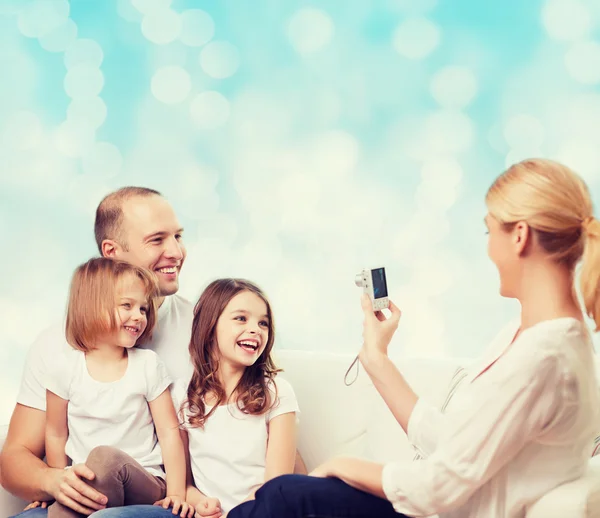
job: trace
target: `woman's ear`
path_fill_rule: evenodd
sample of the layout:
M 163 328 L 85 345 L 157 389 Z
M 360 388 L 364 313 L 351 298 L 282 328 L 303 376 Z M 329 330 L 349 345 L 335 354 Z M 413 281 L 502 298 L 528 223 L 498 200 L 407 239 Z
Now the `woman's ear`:
M 517 252 L 519 256 L 524 255 L 533 237 L 531 229 L 527 223 L 520 221 L 515 226 L 513 230 L 514 244 Z

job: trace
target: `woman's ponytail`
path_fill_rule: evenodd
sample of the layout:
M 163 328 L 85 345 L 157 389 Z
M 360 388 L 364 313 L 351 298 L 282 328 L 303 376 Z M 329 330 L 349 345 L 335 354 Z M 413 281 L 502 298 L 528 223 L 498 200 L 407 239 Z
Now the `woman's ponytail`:
M 586 314 L 595 321 L 595 332 L 600 331 L 600 221 L 592 217 L 587 217 L 582 224 L 582 229 L 585 241 L 580 277 L 581 290 Z

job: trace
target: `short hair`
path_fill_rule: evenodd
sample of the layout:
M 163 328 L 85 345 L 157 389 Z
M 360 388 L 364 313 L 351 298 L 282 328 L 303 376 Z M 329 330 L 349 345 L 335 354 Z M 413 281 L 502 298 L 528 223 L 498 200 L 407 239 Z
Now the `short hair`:
M 66 340 L 73 348 L 85 352 L 92 350 L 94 343 L 99 336 L 116 330 L 120 327 L 115 314 L 116 304 L 116 291 L 119 281 L 129 275 L 133 275 L 141 280 L 144 286 L 147 300 L 147 326 L 135 345 L 143 343 L 151 338 L 156 319 L 156 305 L 155 300 L 159 292 L 157 279 L 153 272 L 120 260 L 99 257 L 91 259 L 78 267 L 75 271 L 71 282 L 66 322 Z
M 111 239 L 116 241 L 126 248 L 128 243 L 125 243 L 122 231 L 123 215 L 122 207 L 124 202 L 135 197 L 146 197 L 154 195 L 163 196 L 156 190 L 144 187 L 127 186 L 119 189 L 111 193 L 104 197 L 98 206 L 96 211 L 94 227 L 95 238 L 99 252 L 102 254 L 102 244 L 104 240 Z

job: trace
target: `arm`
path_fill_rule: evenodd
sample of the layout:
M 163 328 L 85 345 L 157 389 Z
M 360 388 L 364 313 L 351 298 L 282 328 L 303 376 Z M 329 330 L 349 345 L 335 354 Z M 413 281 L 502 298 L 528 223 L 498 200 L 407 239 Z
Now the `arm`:
M 387 355 L 388 345 L 398 325 L 401 313 L 394 303 L 390 302 L 391 317 L 387 320 L 381 312 L 374 313 L 369 297 L 365 295 L 361 300 L 364 315 L 363 346 L 359 354 L 359 358 L 375 387 L 399 424 L 407 434 L 409 440 L 425 457 L 431 454 L 436 448 L 438 442 L 440 430 L 444 429 L 444 415 L 437 409 L 420 400 L 399 371 Z
M 424 457 L 431 455 L 437 447 L 440 431 L 444 429 L 444 415 L 436 408 L 419 399 L 395 365 L 386 355 L 372 351 L 367 352 L 363 349 L 360 354 L 360 360 L 378 392 L 394 416 L 396 420 L 407 434 L 409 440 Z
M 47 465 L 53 468 L 65 468 L 68 464 L 67 456 L 65 452 L 65 448 L 68 437 L 68 430 L 67 415 L 68 401 L 48 390 L 46 392 L 47 401 L 46 408 L 46 419 L 45 438 Z
M 184 449 L 186 468 L 186 488 L 185 501 L 195 509 L 197 515 L 210 518 L 219 518 L 221 515 L 221 505 L 219 500 L 215 498 L 209 498 L 194 486 L 193 474 L 192 473 L 189 452 L 189 438 L 187 430 L 181 428 L 180 435 Z M 180 407 L 180 402 L 175 405 Z M 175 395 L 178 391 L 174 389 Z
M 363 346 L 359 354 L 359 358 L 372 381 L 396 419 L 403 429 L 407 432 L 409 420 L 418 398 L 406 381 L 388 357 L 388 346 L 398 326 L 401 314 L 400 310 L 390 301 L 389 306 L 391 313 L 390 318 L 386 318 L 381 311 L 374 313 L 369 296 L 363 293 L 361 304 L 364 315 L 363 332 Z
M 408 424 L 412 413 L 418 399 L 416 395 L 392 361 L 385 354 L 374 351 L 369 351 L 362 348 L 360 355 L 360 359 L 375 387 L 398 422 L 406 433 L 408 430 Z
M 271 419 L 268 425 L 269 428 L 268 437 L 264 483 L 278 476 L 286 474 L 293 474 L 296 460 L 296 415 L 294 411 L 289 413 L 281 414 Z M 258 487 L 248 495 L 244 501 L 254 500 L 256 491 L 260 488 Z
M 277 377 L 269 387 L 272 395 L 275 399 L 266 417 L 267 425 L 267 446 L 265 458 L 265 464 L 264 483 L 280 475 L 294 473 L 296 462 L 299 458 L 302 468 L 304 464 L 296 448 L 297 437 L 296 416 L 300 412 L 295 394 L 292 385 L 284 379 Z M 260 486 L 253 489 L 244 501 L 252 500 Z
M 184 450 L 186 466 L 186 492 L 185 499 L 187 502 L 195 507 L 201 503 L 206 496 L 194 486 L 193 478 L 189 456 L 189 440 L 187 431 L 181 429 L 180 434 Z
M 296 457 L 296 414 L 293 412 L 279 415 L 269 421 L 269 427 L 266 460 L 265 476 L 264 478 L 265 482 L 280 475 L 293 473 Z
M 0 470 L 2 474 L 2 486 L 22 499 L 46 501 L 54 497 L 50 490 L 49 476 L 52 471 L 42 460 L 45 452 L 45 379 L 50 368 L 49 362 L 52 357 L 57 357 L 55 344 L 58 336 L 64 336 L 64 330 L 56 326 L 41 332 L 29 349 L 22 377 L 16 405 L 12 415 L 6 440 L 0 458 Z M 53 354 L 47 354 L 51 350 Z
M 44 452 L 45 412 L 40 410 L 17 404 L 12 416 L 6 441 L 0 456 L 0 466 L 3 487 L 17 496 L 30 501 L 48 501 L 54 499 L 80 513 L 88 515 L 95 510 L 100 510 L 105 507 L 106 497 L 90 487 L 81 478 L 93 481 L 94 475 L 85 465 L 78 465 L 68 470 L 50 468 L 42 460 Z
M 377 496 L 381 498 L 386 498 L 383 488 L 382 479 L 383 465 L 361 459 L 345 458 L 335 458 L 325 463 L 314 471 L 310 473 L 311 476 L 339 478 L 347 484 L 357 489 Z
M 13 412 L 6 440 L 0 458 L 0 469 L 2 473 L 2 484 L 4 488 L 19 497 L 28 500 L 37 500 L 44 501 L 51 500 L 53 497 L 48 490 L 48 475 L 51 470 L 42 460 L 44 453 L 45 412 L 43 411 L 17 404 Z
M 179 425 L 176 414 L 170 394 L 170 390 L 168 389 L 155 399 L 149 402 L 150 411 L 155 424 L 157 436 L 161 448 L 166 474 L 167 492 L 167 496 L 180 498 L 182 501 L 185 500 L 186 490 L 186 465 L 184 449 L 179 430 Z

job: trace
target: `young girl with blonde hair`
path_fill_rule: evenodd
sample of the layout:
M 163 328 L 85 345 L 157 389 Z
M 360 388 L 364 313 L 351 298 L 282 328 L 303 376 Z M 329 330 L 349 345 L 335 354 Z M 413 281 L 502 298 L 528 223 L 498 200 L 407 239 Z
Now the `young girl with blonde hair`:
M 391 317 L 373 311 L 369 299 L 363 296 L 364 343 L 359 357 L 373 383 L 408 437 L 425 459 L 410 463 L 390 462 L 384 465 L 355 459 L 341 458 L 328 461 L 307 477 L 292 475 L 270 481 L 257 492 L 255 501 L 244 503 L 229 514 L 229 518 L 298 518 L 307 516 L 361 518 L 393 518 L 438 515 L 442 518 L 524 518 L 528 507 L 549 491 L 585 473 L 598 422 L 600 408 L 592 342 L 584 321 L 584 312 L 594 321 L 596 331 L 600 329 L 600 223 L 594 217 L 589 192 L 583 180 L 564 165 L 548 160 L 534 159 L 514 165 L 496 179 L 487 194 L 488 255 L 499 271 L 501 296 L 517 299 L 521 305 L 520 323 L 506 327 L 493 342 L 489 351 L 458 389 L 443 414 L 417 397 L 388 356 L 388 345 L 399 323 L 400 310 L 390 302 Z M 574 288 L 575 266 L 582 260 L 580 280 L 584 306 L 582 313 Z
M 58 358 L 47 382 L 46 437 L 46 456 L 49 467 L 67 469 L 70 464 L 84 463 L 96 476 L 88 484 L 107 497 L 106 507 L 157 503 L 165 508 L 173 506 L 173 513 L 191 517 L 195 512 L 185 501 L 185 456 L 169 388 L 172 382 L 155 352 L 134 347 L 150 337 L 156 320 L 154 299 L 158 294 L 157 281 L 151 272 L 125 262 L 96 257 L 77 268 L 72 279 L 66 322 L 66 338 L 72 348 L 64 358 Z M 69 518 L 83 516 L 57 501 L 48 508 L 49 518 Z
M 261 484 L 277 476 L 293 472 L 296 452 L 296 415 L 299 410 L 291 385 L 277 375 L 279 371 L 271 358 L 275 332 L 272 310 L 267 298 L 257 286 L 243 279 L 220 279 L 213 282 L 204 290 L 195 307 L 191 341 L 189 348 L 194 370 L 190 383 L 176 391 L 183 423 L 183 437 L 189 453 L 188 488 L 186 500 L 194 506 L 199 516 L 218 518 L 243 501 L 252 499 Z

